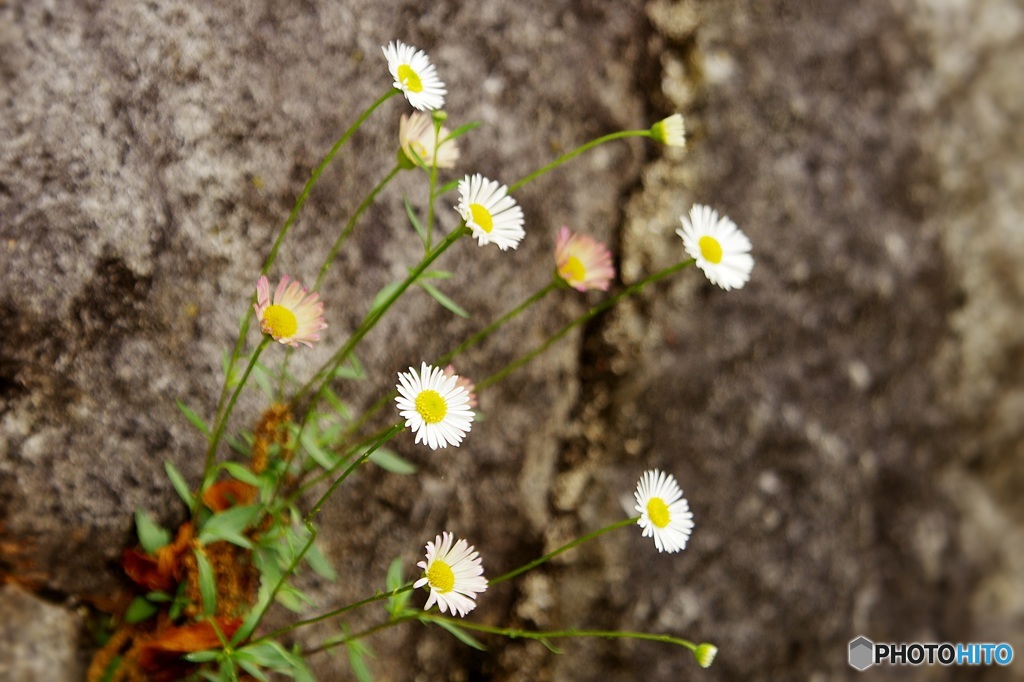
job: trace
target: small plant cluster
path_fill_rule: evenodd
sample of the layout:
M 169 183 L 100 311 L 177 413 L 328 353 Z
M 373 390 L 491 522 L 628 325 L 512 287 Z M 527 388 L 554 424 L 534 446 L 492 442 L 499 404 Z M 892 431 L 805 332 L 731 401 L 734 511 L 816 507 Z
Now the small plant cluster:
M 283 628 L 266 632 L 264 617 L 274 602 L 299 614 L 316 605 L 293 582 L 302 565 L 331 580 L 336 575 L 316 545 L 318 512 L 350 475 L 369 461 L 395 474 L 412 474 L 416 467 L 384 446 L 406 429 L 431 450 L 460 446 L 471 437 L 478 394 L 502 380 L 580 325 L 651 284 L 695 264 L 711 282 L 726 290 L 743 287 L 753 267 L 750 242 L 732 221 L 706 206 L 695 205 L 678 228 L 684 259 L 610 295 L 496 373 L 476 382 L 456 373 L 450 362 L 555 290 L 611 291 L 616 275 L 609 248 L 589 236 L 562 226 L 554 236 L 552 277 L 533 294 L 438 359 L 424 360 L 397 375 L 395 389 L 358 415 L 334 392 L 335 385 L 367 376 L 354 352 L 364 337 L 411 287 L 420 287 L 454 314 L 469 315 L 432 282 L 453 276 L 430 266 L 457 242 L 470 235 L 480 247 L 514 250 L 526 235 L 524 212 L 511 193 L 574 157 L 601 144 L 629 137 L 646 137 L 671 147 L 685 145 L 683 119 L 678 113 L 643 130 L 620 131 L 590 141 L 509 186 L 475 173 L 441 185 L 438 171 L 454 168 L 459 159 L 458 140 L 477 126 L 473 123 L 448 130 L 442 109 L 447 91 L 425 52 L 396 41 L 382 48 L 393 83 L 348 129 L 313 172 L 255 280 L 252 304 L 242 319 L 237 342 L 224 359 L 224 381 L 215 414 L 209 423 L 179 401 L 179 409 L 207 440 L 205 463 L 199 484 L 193 487 L 169 461 L 166 471 L 189 514 L 174 532 L 159 526 L 144 510 L 135 514 L 139 545 L 123 552 L 123 569 L 139 588 L 90 667 L 89 680 L 267 680 L 276 673 L 302 682 L 313 680 L 306 658 L 318 652 L 345 646 L 356 678 L 371 680 L 369 635 L 411 621 L 442 627 L 470 646 L 482 648 L 479 634 L 536 639 L 548 644 L 557 638 L 590 637 L 646 639 L 686 647 L 704 668 L 710 665 L 718 649 L 665 634 L 593 630 L 531 631 L 477 624 L 466 618 L 490 587 L 516 577 L 581 544 L 635 523 L 662 553 L 684 550 L 694 527 L 693 515 L 674 476 L 655 469 L 641 474 L 635 493 L 637 516 L 616 521 L 498 577 L 485 577 L 484 558 L 469 541 L 446 530 L 429 533 L 419 570 L 410 580 L 399 558 L 388 568 L 383 589 L 361 600 L 301 617 Z M 425 174 L 430 196 L 423 216 L 406 200 L 407 217 L 423 245 L 424 255 L 403 280 L 387 285 L 372 301 L 362 322 L 313 375 L 302 382 L 288 369 L 290 354 L 320 342 L 328 307 L 315 291 L 364 211 L 401 170 Z M 274 287 L 268 275 L 281 245 L 322 172 L 347 141 L 385 101 L 400 93 L 416 111 L 401 116 L 396 164 L 360 204 L 325 257 L 312 289 L 284 274 Z M 252 429 L 233 434 L 226 429 L 240 393 L 252 383 L 266 395 L 268 405 Z M 339 622 L 340 634 L 310 647 L 293 644 L 295 630 L 328 620 Z M 378 603 L 385 607 L 386 619 L 365 631 L 350 632 L 343 621 L 346 613 Z M 435 234 L 435 203 L 454 190 L 460 224 L 447 234 Z M 371 418 L 391 406 L 399 418 L 380 430 L 371 427 Z M 259 343 L 246 350 L 253 320 L 260 326 Z M 271 347 L 281 348 L 273 366 L 260 360 Z M 414 606 L 413 590 L 426 589 L 426 603 Z M 238 456 L 228 461 L 218 455 L 223 444 Z M 327 485 L 311 506 L 304 502 Z

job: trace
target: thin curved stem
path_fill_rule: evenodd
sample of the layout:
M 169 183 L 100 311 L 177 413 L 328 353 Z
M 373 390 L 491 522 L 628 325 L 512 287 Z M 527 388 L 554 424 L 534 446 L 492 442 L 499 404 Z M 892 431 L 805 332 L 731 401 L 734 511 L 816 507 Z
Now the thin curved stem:
M 559 287 L 558 280 L 553 280 L 507 313 L 473 335 L 461 344 L 433 362 L 433 366 L 440 366 L 448 363 L 463 352 L 480 343 L 504 325 L 528 308 L 542 300 L 549 293 Z M 344 438 L 348 438 L 360 428 L 377 412 L 392 401 L 397 394 L 396 390 L 392 391 L 383 396 L 363 412 L 346 431 Z
M 373 203 L 377 196 L 397 174 L 402 169 L 397 163 L 385 177 L 364 199 L 350 218 L 345 228 L 336 239 L 318 274 L 313 290 L 319 291 L 320 287 L 327 272 L 337 255 L 342 245 L 354 229 L 355 224 L 368 207 Z
M 575 157 L 595 147 L 607 142 L 632 137 L 651 137 L 651 131 L 647 130 L 636 130 L 620 131 L 597 138 L 563 155 L 541 168 L 526 176 L 509 187 L 508 193 L 511 193 L 549 171 L 554 169 Z
M 298 621 L 274 631 L 257 639 L 252 643 L 272 639 L 303 626 L 310 625 L 329 620 L 366 605 L 389 599 L 402 593 L 413 590 L 413 583 L 412 582 L 387 592 L 379 592 L 372 596 L 325 613 L 317 616 Z
M 640 292 L 646 286 L 677 272 L 694 263 L 696 261 L 691 258 L 664 269 L 637 282 L 591 308 L 586 312 L 562 328 L 538 347 L 512 362 L 501 370 L 477 383 L 476 388 L 478 392 L 495 384 L 542 353 L 572 330 L 590 320 L 618 303 L 621 299 Z
M 492 586 L 508 580 L 530 570 L 571 549 L 611 531 L 637 523 L 638 517 L 632 517 L 617 522 L 587 534 L 568 543 L 547 554 L 502 575 L 496 578 L 488 580 L 488 586 Z
M 692 652 L 696 652 L 698 645 L 688 640 L 667 635 L 662 635 L 631 631 L 583 630 L 572 629 L 534 632 L 511 628 L 503 628 L 479 624 L 463 620 L 432 614 L 425 614 L 419 619 L 431 622 L 440 622 L 449 623 L 463 629 L 508 637 L 512 639 L 528 639 L 541 640 L 578 637 L 592 637 L 612 639 L 634 639 L 673 644 L 687 648 Z
M 247 619 L 245 628 L 239 630 L 240 634 L 236 633 L 236 641 L 240 641 L 251 634 L 258 626 L 267 611 L 281 589 L 313 545 L 318 535 L 318 530 L 312 522 L 323 506 L 344 480 L 357 468 L 368 460 L 371 455 L 404 428 L 404 424 L 397 424 L 390 429 L 372 446 L 359 458 L 349 466 L 317 501 L 303 519 L 304 526 L 310 535 L 307 541 L 300 551 L 296 554 L 277 582 L 267 598 L 251 621 Z
M 312 171 L 309 179 L 279 233 L 261 269 L 261 275 L 266 275 L 275 260 L 280 247 L 319 178 L 323 172 L 347 141 L 370 115 L 387 100 L 402 91 L 392 88 L 367 108 L 336 142 L 318 166 Z M 250 305 L 243 317 L 237 339 L 228 364 L 224 382 L 215 412 L 214 421 L 221 419 L 221 413 L 229 390 L 228 379 L 240 355 L 245 342 L 254 311 Z M 255 304 L 255 292 L 251 301 Z
M 260 355 L 271 341 L 270 336 L 264 336 L 259 345 L 253 352 L 245 369 L 221 416 L 215 425 L 215 428 L 208 445 L 201 482 L 195 500 L 191 514 L 194 519 L 197 514 L 201 504 L 201 497 L 213 472 L 213 467 L 216 457 L 216 451 L 225 430 L 228 420 L 252 370 L 255 366 Z M 224 380 L 227 387 L 230 374 Z
M 298 392 L 292 400 L 294 406 L 307 395 L 315 384 L 319 384 L 317 395 L 327 384 L 334 373 L 348 357 L 362 339 L 377 323 L 394 303 L 444 251 L 460 238 L 470 232 L 463 223 L 432 251 L 428 253 L 401 284 L 376 308 L 368 313 L 357 329 L 348 340 Z M 312 409 L 307 412 L 306 420 Z

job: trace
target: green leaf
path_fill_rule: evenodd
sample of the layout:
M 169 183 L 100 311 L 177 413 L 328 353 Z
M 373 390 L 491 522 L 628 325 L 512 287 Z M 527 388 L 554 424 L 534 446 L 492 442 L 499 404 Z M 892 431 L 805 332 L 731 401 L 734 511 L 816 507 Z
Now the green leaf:
M 439 290 L 436 286 L 424 281 L 417 281 L 417 285 L 421 287 L 444 307 L 455 314 L 468 319 L 470 316 L 468 312 Z
M 224 540 L 248 549 L 252 548 L 252 542 L 242 534 L 257 518 L 261 510 L 261 505 L 245 505 L 231 508 L 213 515 L 203 524 L 198 537 L 200 544 L 206 544 L 218 540 Z
M 386 575 L 386 591 L 392 591 L 397 589 L 403 585 L 404 576 L 403 563 L 401 556 L 397 556 L 389 565 Z
M 254 365 L 249 375 L 257 384 L 259 388 L 269 402 L 274 402 L 276 391 L 268 368 L 258 361 Z
M 220 654 L 220 650 L 202 650 L 204 651 L 190 652 L 183 657 L 192 662 L 200 663 L 209 662 L 217 659 Z
M 403 563 L 401 557 L 397 557 L 391 563 L 388 568 L 386 576 L 386 588 L 388 592 L 392 592 L 402 587 L 404 579 Z M 386 609 L 393 619 L 403 612 L 412 594 L 412 590 L 407 590 L 396 594 L 392 594 L 388 599 L 386 603 Z
M 321 390 L 321 395 L 325 402 L 329 404 L 339 418 L 347 421 L 350 417 L 350 413 L 348 408 L 340 398 L 326 385 Z
M 403 195 L 403 200 L 406 212 L 409 219 L 414 228 L 420 237 L 424 244 L 426 244 L 427 238 L 426 232 L 416 215 L 415 211 L 408 200 L 408 198 Z
M 248 438 L 244 439 L 239 438 L 231 434 L 227 434 L 223 438 L 230 448 L 244 457 L 251 457 L 251 442 Z
M 167 475 L 180 498 L 185 502 L 186 506 L 191 509 L 194 505 L 194 498 L 189 487 L 181 473 L 177 469 L 169 460 L 165 460 L 164 465 Z
M 154 522 L 146 511 L 139 509 L 135 513 L 137 534 L 141 545 L 146 553 L 151 555 L 155 554 L 158 549 L 170 543 L 171 539 L 171 533 Z
M 190 408 L 186 404 L 180 400 L 176 400 L 177 407 L 190 423 L 205 436 L 209 438 L 211 434 L 209 426 Z
M 433 270 L 429 271 L 426 271 L 420 274 L 420 279 L 434 279 L 445 280 L 449 279 L 453 276 L 451 272 L 443 270 Z
M 354 353 L 350 353 L 347 362 L 339 366 L 334 372 L 333 377 L 339 379 L 353 379 L 358 380 L 365 379 L 366 376 L 362 365 Z
M 439 626 L 448 631 L 461 641 L 471 647 L 481 651 L 486 651 L 486 647 L 474 637 L 464 630 L 456 625 L 447 621 L 435 620 L 427 615 L 419 619 L 422 621 L 431 622 Z
M 100 682 L 111 682 L 119 677 L 117 674 L 123 661 L 123 656 L 115 656 L 110 662 L 104 671 Z
M 367 655 L 373 656 L 369 648 L 364 642 L 357 640 L 346 640 L 345 645 L 348 655 L 350 665 L 353 672 L 359 682 L 372 682 L 372 675 L 366 662 Z
M 392 473 L 406 475 L 414 474 L 418 470 L 416 466 L 396 453 L 389 449 L 383 448 L 379 448 L 369 455 L 368 459 L 381 468 Z
M 217 598 L 215 578 L 212 567 L 208 559 L 201 548 L 196 548 L 194 553 L 196 557 L 197 563 L 198 580 L 203 610 L 203 615 L 214 615 L 216 608 L 216 596 Z
M 547 639 L 541 639 L 537 641 L 540 641 L 550 652 L 561 655 L 564 651 L 560 649 L 553 644 Z
M 453 180 L 447 183 L 446 183 L 439 188 L 436 195 L 442 195 L 454 190 L 458 187 L 459 180 Z
M 298 613 L 304 611 L 306 607 L 314 603 L 310 597 L 300 590 L 290 585 L 284 584 L 277 594 L 277 601 L 286 608 L 293 612 Z
M 173 621 L 178 619 L 190 602 L 187 596 L 186 581 L 179 582 L 179 584 L 168 612 L 169 619 Z
M 441 141 L 442 143 L 446 141 L 455 139 L 480 126 L 482 122 L 474 121 L 461 125 L 453 130 Z
M 263 672 L 255 662 L 248 660 L 240 655 L 239 651 L 233 658 L 237 664 L 249 674 L 262 682 L 269 682 L 269 679 Z
M 401 286 L 401 282 L 393 282 L 384 286 L 376 295 L 370 308 L 369 315 L 374 314 L 377 310 L 383 306 L 385 301 Z
M 301 657 L 295 656 L 295 660 L 293 662 L 293 677 L 296 682 L 315 682 L 315 680 L 305 663 L 305 662 Z
M 314 572 L 325 579 L 333 581 L 337 579 L 337 574 L 333 568 L 315 544 L 311 545 L 304 558 L 307 563 Z
M 238 682 L 237 672 L 233 661 L 229 658 L 221 658 L 219 672 L 220 682 Z
M 332 469 L 337 462 L 336 456 L 321 448 L 314 435 L 308 427 L 303 433 L 300 439 L 300 443 L 306 451 L 319 465 L 325 469 Z
M 139 623 L 153 616 L 159 611 L 159 607 L 143 597 L 139 596 L 134 598 L 125 611 L 124 622 L 130 624 Z
M 161 591 L 153 591 L 146 594 L 145 597 L 148 601 L 155 603 L 167 603 L 173 600 L 173 596 Z
M 261 569 L 261 583 L 258 591 L 257 602 L 250 611 L 240 627 L 231 639 L 231 644 L 235 645 L 249 638 L 256 627 L 266 607 L 270 600 L 271 586 L 276 581 L 268 580 L 267 573 L 263 570 L 270 562 L 265 561 L 264 552 L 256 551 L 257 566 Z
M 255 487 L 259 487 L 262 483 L 261 478 L 250 469 L 235 462 L 226 462 L 220 465 L 225 470 L 234 478 L 242 482 L 246 483 Z
M 247 655 L 253 661 L 266 668 L 274 670 L 278 672 L 289 672 L 293 666 L 291 661 L 285 654 L 276 642 L 268 641 L 264 642 L 257 642 L 246 646 L 239 650 L 238 653 Z

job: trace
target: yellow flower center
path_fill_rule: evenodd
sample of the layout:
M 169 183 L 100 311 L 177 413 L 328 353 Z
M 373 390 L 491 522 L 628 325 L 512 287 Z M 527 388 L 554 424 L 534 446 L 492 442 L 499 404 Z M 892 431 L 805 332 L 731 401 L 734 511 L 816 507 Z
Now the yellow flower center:
M 580 260 L 575 256 L 570 256 L 566 262 L 562 266 L 559 270 L 559 274 L 568 282 L 584 282 L 586 275 L 586 269 Z
M 263 318 L 261 322 L 261 327 L 264 332 L 271 335 L 274 339 L 289 338 L 295 335 L 298 330 L 298 321 L 295 315 L 291 310 L 284 306 L 276 304 L 272 304 L 265 309 L 263 313 Z
M 429 389 L 420 392 L 415 401 L 415 408 L 427 424 L 435 424 L 441 422 L 445 417 L 447 413 L 447 404 L 440 394 L 436 391 Z
M 493 228 L 493 219 L 491 214 L 482 204 L 474 203 L 470 205 L 470 211 L 472 216 L 472 220 L 485 232 L 489 234 Z
M 665 528 L 670 522 L 670 514 L 667 506 L 662 498 L 654 497 L 647 504 L 647 509 L 648 515 L 653 524 L 659 528 Z
M 711 263 L 716 264 L 720 263 L 722 259 L 723 253 L 722 247 L 718 240 L 710 236 L 706 235 L 701 237 L 698 243 L 702 255 L 704 259 Z
M 428 582 L 432 589 L 436 590 L 441 593 L 447 593 L 453 590 L 455 582 L 455 576 L 450 566 L 442 560 L 435 559 L 430 565 L 427 570 L 427 574 Z
M 428 150 L 419 140 L 412 140 L 409 144 L 410 149 L 424 162 L 428 161 Z
M 398 78 L 399 82 L 403 83 L 407 90 L 415 93 L 419 93 L 423 91 L 423 85 L 421 79 L 411 67 L 406 64 L 401 64 L 397 70 Z

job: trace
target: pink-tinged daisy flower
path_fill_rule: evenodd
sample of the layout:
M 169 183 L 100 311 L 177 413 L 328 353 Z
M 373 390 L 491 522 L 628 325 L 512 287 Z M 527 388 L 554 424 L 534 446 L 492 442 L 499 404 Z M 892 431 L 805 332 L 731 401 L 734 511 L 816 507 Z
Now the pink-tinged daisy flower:
M 685 249 L 711 282 L 726 290 L 742 288 L 749 278 L 754 262 L 750 254 L 751 244 L 749 240 L 727 216 L 719 217 L 716 211 L 707 206 L 696 204 L 691 209 L 688 217 L 681 217 L 683 227 L 675 231 L 683 240 Z
M 414 583 L 414 588 L 429 586 L 430 593 L 423 610 L 428 610 L 436 603 L 442 614 L 449 610 L 452 614 L 463 617 L 476 607 L 475 596 L 487 589 L 487 581 L 484 577 L 479 554 L 463 538 L 453 543 L 455 537 L 449 532 L 444 532 L 426 545 L 426 560 L 418 562 L 417 566 L 425 570 L 425 575 Z
M 638 484 L 635 494 L 637 503 L 636 510 L 641 513 L 637 523 L 643 529 L 642 536 L 647 537 L 653 536 L 658 551 L 672 553 L 684 549 L 694 526 L 692 513 L 675 478 L 668 474 L 655 470 L 646 471 Z
M 327 327 L 323 315 L 324 306 L 317 293 L 311 293 L 296 280 L 291 280 L 287 275 L 282 277 L 272 299 L 270 295 L 269 282 L 267 276 L 261 276 L 257 283 L 257 301 L 253 306 L 262 331 L 280 343 L 296 347 L 302 344 L 312 348 L 313 342 L 320 340 L 319 331 Z
M 399 136 L 402 153 L 415 166 L 429 169 L 433 164 L 438 168 L 453 168 L 460 155 L 455 140 L 448 140 L 449 131 L 443 126 L 436 130 L 432 116 L 414 111 L 411 116 L 403 114 L 400 120 Z
M 436 70 L 424 52 L 399 41 L 393 41 L 382 49 L 387 60 L 389 70 L 394 80 L 393 86 L 402 91 L 411 105 L 420 110 L 433 110 L 442 108 L 447 91 L 444 84 L 438 76 Z
M 525 234 L 523 227 L 524 215 L 516 201 L 507 195 L 507 186 L 485 178 L 478 173 L 459 181 L 460 203 L 455 207 L 470 229 L 480 246 L 495 242 L 502 251 L 510 247 L 515 249 Z
M 568 285 L 582 292 L 592 289 L 607 291 L 615 273 L 610 252 L 605 245 L 586 235 L 572 233 L 568 227 L 563 226 L 559 231 L 556 239 L 555 254 L 557 273 Z
M 467 377 L 457 375 L 453 366 L 449 363 L 444 370 L 445 377 L 456 376 L 456 386 L 465 388 L 468 395 L 468 407 L 473 408 L 477 407 L 477 398 L 475 392 L 475 383 Z
M 679 114 L 674 114 L 654 124 L 651 128 L 651 136 L 656 140 L 667 146 L 678 147 L 685 147 L 685 129 L 683 116 Z
M 405 427 L 411 427 L 416 436 L 415 443 L 424 442 L 432 449 L 444 448 L 450 445 L 458 446 L 471 427 L 474 416 L 469 407 L 469 394 L 465 386 L 460 386 L 456 375 L 445 376 L 443 370 L 423 362 L 419 372 L 410 366 L 408 373 L 400 372 L 396 403 L 402 416 L 406 419 Z

